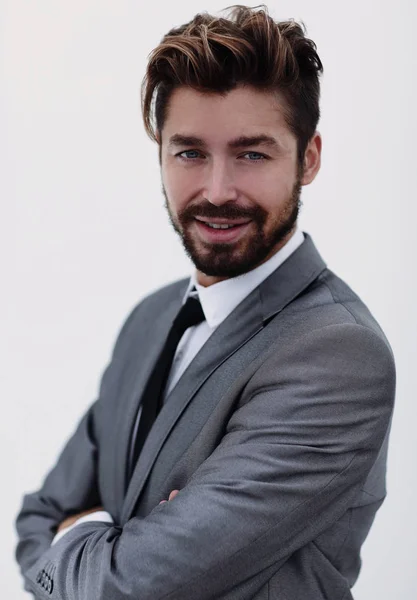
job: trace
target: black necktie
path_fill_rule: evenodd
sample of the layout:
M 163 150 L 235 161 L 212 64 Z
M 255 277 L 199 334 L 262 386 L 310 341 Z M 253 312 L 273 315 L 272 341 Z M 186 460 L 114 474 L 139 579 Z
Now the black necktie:
M 176 317 L 170 330 L 164 346 L 149 379 L 142 397 L 142 411 L 133 451 L 131 467 L 131 472 L 134 469 L 139 455 L 148 434 L 158 414 L 163 402 L 163 395 L 172 364 L 176 349 L 180 340 L 187 328 L 198 324 L 205 320 L 204 314 L 199 299 L 189 296 L 186 302 L 182 307 Z

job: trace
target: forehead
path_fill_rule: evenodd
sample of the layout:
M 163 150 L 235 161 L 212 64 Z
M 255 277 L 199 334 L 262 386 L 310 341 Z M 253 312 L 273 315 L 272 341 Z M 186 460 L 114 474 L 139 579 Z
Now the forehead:
M 279 93 L 261 91 L 248 86 L 241 86 L 223 94 L 202 92 L 186 87 L 180 87 L 174 90 L 170 98 L 163 130 L 163 142 L 178 133 L 203 136 L 209 138 L 214 135 L 226 138 L 244 134 L 249 136 L 253 132 L 293 137 L 285 121 L 284 112 L 285 102 Z

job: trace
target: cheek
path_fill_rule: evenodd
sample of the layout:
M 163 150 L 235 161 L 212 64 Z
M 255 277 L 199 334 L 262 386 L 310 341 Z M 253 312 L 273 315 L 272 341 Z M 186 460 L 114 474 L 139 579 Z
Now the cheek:
M 181 208 L 187 204 L 190 200 L 194 198 L 197 189 L 195 177 L 188 173 L 177 170 L 166 169 L 162 174 L 162 181 L 171 205 L 173 205 L 177 208 Z
M 287 209 L 288 203 L 292 194 L 292 189 L 291 182 L 287 181 L 279 181 L 276 178 L 270 181 L 265 181 L 254 190 L 251 196 L 259 206 L 265 210 L 268 215 L 267 220 L 272 223 L 283 216 Z
M 165 199 L 169 206 L 169 209 L 172 215 L 177 216 L 179 212 L 183 210 L 187 204 L 184 193 L 182 191 L 180 183 L 172 181 L 168 179 L 169 180 L 165 180 L 164 185 L 166 197 Z
M 292 179 L 291 171 L 283 165 L 274 162 L 273 164 L 268 164 L 264 166 L 253 166 L 252 169 L 248 169 L 237 172 L 236 183 L 240 189 L 252 197 L 261 199 L 264 198 L 275 198 L 275 202 L 277 197 L 286 196 L 291 189 Z

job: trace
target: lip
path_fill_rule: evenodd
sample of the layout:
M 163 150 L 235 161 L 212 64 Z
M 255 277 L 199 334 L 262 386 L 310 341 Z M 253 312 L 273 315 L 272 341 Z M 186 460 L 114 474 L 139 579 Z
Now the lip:
M 196 227 L 200 237 L 207 243 L 230 243 L 235 242 L 246 233 L 252 222 L 253 221 L 246 221 L 241 223 L 230 229 L 215 229 L 211 228 L 202 221 L 195 219 Z M 214 219 L 209 222 L 217 224 L 234 224 L 237 222 L 218 219 Z
M 239 225 L 246 224 L 250 222 L 250 219 L 236 219 L 214 218 L 207 218 L 203 219 L 203 218 L 196 217 L 196 220 L 202 223 L 209 223 L 223 225 L 221 224 L 226 224 Z

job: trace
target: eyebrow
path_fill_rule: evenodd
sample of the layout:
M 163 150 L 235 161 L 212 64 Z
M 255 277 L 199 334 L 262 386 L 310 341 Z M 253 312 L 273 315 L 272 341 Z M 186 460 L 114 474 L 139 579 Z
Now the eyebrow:
M 234 149 L 263 145 L 278 150 L 280 147 L 275 138 L 264 134 L 257 134 L 259 135 L 247 136 L 240 136 L 228 142 L 228 147 Z M 168 148 L 179 146 L 194 146 L 205 147 L 206 145 L 203 139 L 193 136 L 175 134 L 169 138 Z

